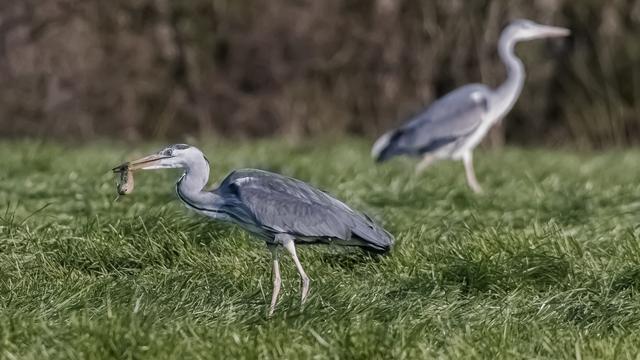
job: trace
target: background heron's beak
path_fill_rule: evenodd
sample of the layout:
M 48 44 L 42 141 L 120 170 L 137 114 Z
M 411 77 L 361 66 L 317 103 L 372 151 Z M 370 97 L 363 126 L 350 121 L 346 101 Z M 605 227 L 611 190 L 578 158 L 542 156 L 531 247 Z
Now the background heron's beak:
M 136 170 L 145 169 L 157 165 L 161 160 L 166 159 L 172 157 L 170 156 L 162 155 L 158 154 L 154 154 L 142 158 L 125 163 L 113 169 L 114 172 L 119 172 L 123 170 L 123 169 L 127 169 L 131 171 Z
M 571 32 L 569 29 L 560 27 L 541 25 L 540 28 L 540 33 L 543 35 L 540 37 L 564 37 L 569 36 Z

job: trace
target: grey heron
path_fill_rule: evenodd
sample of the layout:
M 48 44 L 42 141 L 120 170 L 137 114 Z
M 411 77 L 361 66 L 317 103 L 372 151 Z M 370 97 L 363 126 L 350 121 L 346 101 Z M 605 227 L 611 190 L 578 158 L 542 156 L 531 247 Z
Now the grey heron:
M 302 181 L 267 171 L 252 169 L 234 170 L 224 179 L 218 188 L 208 191 L 204 189 L 208 182 L 210 171 L 209 162 L 201 151 L 195 147 L 176 143 L 154 154 L 121 165 L 113 169 L 114 172 L 123 172 L 171 168 L 180 168 L 184 172 L 175 185 L 177 196 L 187 207 L 210 218 L 236 224 L 265 241 L 272 255 L 273 289 L 268 315 L 272 315 L 275 309 L 281 284 L 279 261 L 280 248 L 284 248 L 291 256 L 301 279 L 301 303 L 306 301 L 309 288 L 309 279 L 302 266 L 296 253 L 296 244 L 324 243 L 346 246 L 357 246 L 374 252 L 383 253 L 389 251 L 394 240 L 390 234 L 365 214 L 356 211 L 330 195 Z
M 416 172 L 420 172 L 437 160 L 444 159 L 463 160 L 467 182 L 473 191 L 478 193 L 482 190 L 476 178 L 473 166 L 473 150 L 480 143 L 491 127 L 505 116 L 513 107 L 522 90 L 525 78 L 525 71 L 522 61 L 515 55 L 514 48 L 518 42 L 543 38 L 569 36 L 570 30 L 563 28 L 543 25 L 527 20 L 516 20 L 507 26 L 501 34 L 498 45 L 499 56 L 507 68 L 507 79 L 494 90 L 482 84 L 471 84 L 458 88 L 432 103 L 427 109 L 410 119 L 401 127 L 387 132 L 376 141 L 372 149 L 372 155 L 379 163 L 398 155 L 423 156 L 416 168 Z

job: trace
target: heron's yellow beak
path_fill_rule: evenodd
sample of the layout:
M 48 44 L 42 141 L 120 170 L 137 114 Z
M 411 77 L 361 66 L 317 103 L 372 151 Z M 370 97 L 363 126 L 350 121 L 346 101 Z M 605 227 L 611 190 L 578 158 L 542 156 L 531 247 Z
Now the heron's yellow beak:
M 124 163 L 112 169 L 114 173 L 115 172 L 121 172 L 127 169 L 130 171 L 139 170 L 143 170 L 149 168 L 157 168 L 161 160 L 171 158 L 171 156 L 162 155 L 158 154 L 154 154 L 139 159 Z

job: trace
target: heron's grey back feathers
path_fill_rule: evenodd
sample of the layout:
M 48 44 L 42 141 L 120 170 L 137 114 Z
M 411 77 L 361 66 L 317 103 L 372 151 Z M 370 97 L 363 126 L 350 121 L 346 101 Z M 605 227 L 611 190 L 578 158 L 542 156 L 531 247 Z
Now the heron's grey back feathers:
M 302 181 L 265 171 L 253 169 L 235 170 L 225 178 L 220 186 L 215 192 L 224 199 L 223 209 L 234 212 L 234 216 L 253 223 L 253 227 L 262 231 L 265 236 L 281 233 L 291 234 L 299 240 L 312 242 L 325 241 L 334 241 L 338 244 L 359 246 L 378 251 L 390 250 L 394 238 L 367 216 L 353 210 L 342 202 Z
M 405 125 L 386 134 L 379 140 L 385 142 L 374 145 L 374 149 L 377 147 L 377 152 L 374 150 L 374 155 L 378 161 L 384 161 L 391 157 L 402 154 L 413 155 L 419 155 L 436 151 L 442 147 L 462 139 L 472 134 L 482 122 L 482 115 L 488 110 L 488 95 L 492 91 L 483 84 L 470 84 L 457 89 L 432 103 L 426 110 L 410 119 Z

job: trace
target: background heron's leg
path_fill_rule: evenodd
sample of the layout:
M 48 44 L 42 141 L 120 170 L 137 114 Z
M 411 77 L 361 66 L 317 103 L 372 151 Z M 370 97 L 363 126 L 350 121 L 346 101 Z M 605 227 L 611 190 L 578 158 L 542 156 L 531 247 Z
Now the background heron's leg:
M 416 175 L 421 173 L 434 163 L 436 159 L 434 155 L 430 154 L 425 154 L 420 162 L 416 165 L 415 171 Z
M 277 245 L 267 245 L 272 254 L 272 261 L 273 265 L 272 272 L 272 277 L 273 285 L 271 302 L 270 307 L 268 312 L 268 316 L 272 316 L 275 310 L 276 305 L 281 286 L 281 279 L 279 263 L 279 249 Z
M 482 189 L 476 178 L 473 165 L 473 157 L 471 152 L 468 152 L 463 155 L 463 159 L 466 175 L 467 182 L 471 189 L 476 193 L 481 193 Z
M 309 279 L 302 267 L 302 266 L 297 256 L 293 238 L 289 236 L 283 243 L 284 248 L 289 252 L 292 257 L 296 267 L 300 275 L 301 279 L 302 294 L 301 295 L 301 301 L 303 305 L 306 300 L 308 294 L 309 286 Z

